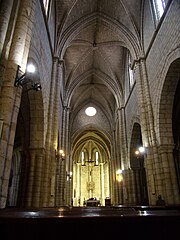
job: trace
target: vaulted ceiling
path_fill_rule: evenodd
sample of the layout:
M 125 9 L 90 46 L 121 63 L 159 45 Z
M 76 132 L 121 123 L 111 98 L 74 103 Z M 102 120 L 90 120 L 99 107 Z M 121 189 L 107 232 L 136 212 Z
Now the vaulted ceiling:
M 124 102 L 125 72 L 125 61 L 128 48 L 133 58 L 137 58 L 141 51 L 140 38 L 141 16 L 141 0 L 56 0 L 57 41 L 56 46 L 56 54 L 64 61 L 65 75 L 66 101 L 74 115 L 84 106 L 91 103 L 99 107 L 102 111 L 106 113 L 107 118 L 111 121 L 116 108 L 123 106 Z

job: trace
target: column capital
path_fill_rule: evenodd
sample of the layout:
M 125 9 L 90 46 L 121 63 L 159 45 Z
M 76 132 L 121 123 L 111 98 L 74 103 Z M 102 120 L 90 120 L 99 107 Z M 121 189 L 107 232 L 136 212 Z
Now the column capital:
M 66 111 L 70 110 L 70 107 L 69 107 L 65 105 L 64 104 L 63 109 Z
M 59 61 L 59 57 L 58 56 L 54 56 L 53 59 L 55 61 Z
M 121 111 L 125 109 L 125 107 L 120 107 L 116 109 L 117 112 Z
M 59 59 L 59 64 L 63 66 L 64 66 L 64 59 Z

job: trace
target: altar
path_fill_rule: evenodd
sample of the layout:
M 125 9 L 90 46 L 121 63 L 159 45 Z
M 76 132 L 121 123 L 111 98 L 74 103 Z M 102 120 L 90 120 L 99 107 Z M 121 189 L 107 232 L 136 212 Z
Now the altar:
M 95 198 L 90 198 L 85 201 L 86 202 L 86 206 L 88 206 L 95 207 L 100 206 L 100 201 Z

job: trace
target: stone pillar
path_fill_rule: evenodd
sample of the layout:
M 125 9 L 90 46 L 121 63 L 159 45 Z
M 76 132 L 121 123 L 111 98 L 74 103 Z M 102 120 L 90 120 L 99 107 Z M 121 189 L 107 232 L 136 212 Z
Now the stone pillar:
M 120 152 L 121 152 L 120 167 L 122 169 L 126 169 L 128 168 L 127 155 L 127 147 L 126 132 L 125 115 L 125 111 L 124 107 L 117 109 L 118 115 L 118 120 L 120 133 L 119 131 L 119 139 L 118 139 L 120 143 Z
M 41 193 L 42 175 L 42 168 L 44 156 L 44 149 L 40 149 L 39 148 L 35 149 L 30 149 L 29 171 L 28 174 L 27 191 L 25 202 L 25 206 L 28 207 L 40 207 L 41 203 Z
M 104 175 L 104 163 L 100 163 L 100 169 L 101 183 L 101 199 L 102 203 L 100 203 L 104 205 L 105 196 L 104 195 L 104 182 L 105 184 L 104 180 L 105 182 Z
M 62 191 L 61 187 L 62 189 L 61 176 L 62 164 L 62 160 L 61 158 L 57 158 L 56 167 L 56 184 L 55 189 L 56 187 L 55 192 L 55 205 L 56 207 L 61 206 L 62 202 L 62 193 L 61 189 Z
M 110 182 L 110 168 L 111 170 L 110 162 L 106 162 L 108 163 L 105 163 L 104 167 L 105 175 L 105 187 L 106 185 L 105 194 L 107 194 L 103 197 L 110 197 L 111 196 L 110 192 L 111 194 L 111 188 L 112 182 L 110 185 L 111 180 Z
M 35 207 L 40 207 L 40 203 L 41 189 L 42 170 L 42 166 L 44 157 L 44 149 L 40 150 L 42 149 L 37 149 L 36 152 L 36 159 L 34 172 L 34 176 L 33 193 L 32 206 Z
M 66 205 L 71 206 L 72 206 L 72 175 L 71 177 L 70 172 L 68 172 L 66 176 Z
M 65 193 L 67 192 L 66 185 L 67 184 L 66 177 L 66 172 L 69 172 L 70 167 L 69 164 L 69 144 L 68 146 L 69 132 L 68 124 L 69 122 L 69 108 L 66 106 L 64 106 L 63 111 L 62 121 L 61 138 L 61 147 L 65 152 L 65 162 L 64 160 L 61 166 L 61 197 L 62 195 L 61 200 L 64 201 L 60 203 L 64 205 L 68 202 L 69 202 L 69 198 L 68 200 L 67 197 Z M 69 192 L 68 195 L 70 195 Z M 70 189 L 69 190 L 70 192 Z
M 149 146 L 149 135 L 148 122 L 147 118 L 146 103 L 144 99 L 144 88 L 142 72 L 141 68 L 141 64 L 139 61 L 135 63 L 135 68 L 134 66 L 135 72 L 135 76 L 137 89 L 138 103 L 139 108 L 140 112 L 140 120 L 142 133 L 142 137 L 143 143 L 145 146 L 145 147 Z
M 46 150 L 45 163 L 43 167 L 43 180 L 42 194 L 41 192 L 42 198 L 42 206 L 45 207 L 53 204 L 55 196 L 52 196 L 51 193 L 49 185 L 50 179 L 54 179 L 56 172 L 56 166 L 55 151 L 58 150 L 58 141 L 59 143 L 58 136 L 58 129 L 59 107 L 59 97 L 60 99 L 59 92 L 59 88 L 60 90 L 58 78 L 59 78 L 59 59 L 55 57 L 53 60 L 52 75 L 51 79 L 50 94 L 48 112 L 48 125 L 47 129 L 46 146 Z
M 53 66 L 52 84 L 52 88 L 54 88 L 53 93 L 54 91 L 54 98 L 51 100 L 53 101 L 51 107 L 51 118 L 52 116 L 51 125 L 51 129 L 52 133 L 50 149 L 51 156 L 55 156 L 55 150 L 59 150 L 61 144 L 59 141 L 59 130 L 60 112 L 60 83 L 59 79 L 61 76 L 62 69 L 61 65 L 62 65 L 58 58 L 54 58 Z M 51 157 L 51 178 L 55 178 L 56 180 L 56 185 L 53 187 L 56 187 L 55 196 L 51 196 L 51 198 L 50 205 L 53 206 L 53 201 L 57 207 L 59 204 L 59 181 L 61 162 L 60 164 L 61 159 L 58 162 L 56 158 Z M 57 192 L 57 197 L 56 195 Z
M 78 180 L 77 165 L 74 161 L 73 168 L 73 205 L 76 206 L 77 206 L 77 189 L 78 187 L 77 182 Z
M 30 156 L 29 165 L 28 180 L 27 189 L 26 194 L 27 192 L 25 199 L 25 206 L 27 207 L 31 207 L 32 205 L 33 189 L 34 180 L 35 170 L 35 160 L 36 156 L 35 155 L 35 151 L 30 150 Z
M 125 114 L 125 110 L 122 106 L 122 108 L 117 109 L 118 119 L 118 129 L 116 142 L 118 142 L 119 147 L 116 151 L 120 151 L 119 157 L 121 157 L 116 160 L 116 171 L 119 169 L 123 170 L 128 168 L 127 157 L 127 148 L 126 133 Z M 117 182 L 116 180 L 116 187 L 117 191 L 116 204 L 123 204 L 123 187 L 125 187 L 124 183 L 122 182 Z
M 13 0 L 2 0 L 0 4 L 0 58 L 2 53 L 2 52 L 6 36 L 8 28 L 10 18 L 13 5 Z
M 70 149 L 68 148 L 70 148 L 69 144 L 70 146 L 69 135 L 69 116 L 70 108 L 67 108 L 66 115 L 66 121 L 65 132 L 66 130 L 65 135 L 66 135 L 65 140 L 65 144 L 66 148 L 65 146 L 66 156 L 66 167 L 65 171 L 69 173 L 71 168 L 72 168 L 72 167 L 71 163 L 72 164 L 70 156 Z M 69 197 L 71 196 L 70 191 L 73 189 L 70 189 L 69 181 L 67 181 L 66 174 L 65 175 L 65 179 L 66 183 L 64 183 L 68 186 L 65 186 L 66 190 L 66 194 L 65 199 L 66 204 L 68 204 L 70 201 Z
M 65 189 L 66 173 L 66 164 L 65 160 L 63 161 L 62 162 L 60 168 L 60 174 L 59 179 L 60 177 L 59 184 L 59 202 L 60 206 L 64 206 L 65 204 Z
M 148 81 L 145 64 L 145 60 L 144 59 L 140 59 L 139 61 L 135 63 L 135 75 L 137 88 L 138 98 L 138 103 L 140 111 L 140 116 L 141 128 L 143 144 L 146 149 L 146 154 L 144 160 L 146 172 L 148 189 L 149 201 L 150 204 L 153 204 L 155 202 L 156 198 L 153 192 L 154 192 L 154 187 L 152 183 L 152 174 L 154 178 L 154 174 L 155 176 L 155 180 L 154 180 L 156 183 L 156 175 L 157 177 L 155 164 L 157 164 L 157 159 L 158 157 L 157 152 L 156 139 L 154 127 L 154 122 L 152 106 L 150 97 Z
M 166 204 L 179 204 L 180 200 L 180 197 L 178 185 L 176 174 L 174 161 L 173 156 L 173 151 L 174 145 L 163 145 L 159 146 L 159 154 L 161 158 L 161 166 L 163 173 L 163 180 L 158 183 L 161 184 L 160 188 L 157 194 L 157 195 L 161 194 L 164 200 L 165 200 Z
M 108 176 L 109 189 L 108 196 L 106 196 L 111 198 L 111 203 L 114 204 L 115 202 L 115 198 L 114 191 L 115 193 L 114 188 L 115 184 L 113 183 L 115 183 L 114 178 L 114 167 L 112 162 L 111 159 L 109 159 L 108 164 L 108 173 L 106 174 L 108 174 L 107 178 Z
M 11 164 L 11 160 L 13 151 L 14 138 L 16 129 L 17 119 L 21 98 L 21 88 L 14 88 L 15 74 L 16 76 L 17 65 L 21 66 L 22 71 L 25 71 L 30 44 L 32 24 L 33 22 L 35 6 L 35 1 L 22 0 L 19 6 L 19 10 L 10 50 L 9 55 L 3 77 L 0 100 L 0 119 L 2 119 L 3 123 L 0 145 L 0 195 L 0 208 L 5 208 L 7 196 L 9 177 Z
M 131 203 L 135 205 L 136 203 L 136 188 L 134 178 L 135 178 L 134 174 L 135 174 L 133 170 L 130 170 L 130 178 L 131 186 L 130 184 L 131 190 L 130 189 L 131 195 Z
M 79 163 L 75 164 L 77 165 L 77 184 L 76 195 L 77 205 L 79 200 L 79 199 L 81 196 L 81 164 Z
M 112 187 L 112 191 L 111 198 L 112 196 L 112 201 L 114 204 L 118 204 L 118 187 L 116 179 L 116 172 L 118 168 L 118 162 L 119 162 L 117 158 L 116 151 L 116 146 L 114 143 L 111 150 L 111 158 L 110 162 L 111 170 L 110 168 L 111 177 Z M 115 135 L 115 131 L 113 131 L 113 138 L 112 142 L 115 143 L 117 142 Z

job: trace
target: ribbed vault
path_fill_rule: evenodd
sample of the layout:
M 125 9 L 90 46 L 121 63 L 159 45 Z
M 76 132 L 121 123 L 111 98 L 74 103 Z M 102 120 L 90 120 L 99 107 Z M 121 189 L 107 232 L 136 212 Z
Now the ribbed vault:
M 87 118 L 80 113 L 86 106 L 91 105 L 98 108 L 102 114 L 97 118 L 97 125 L 94 117 L 92 124 L 88 123 L 86 124 L 98 128 L 99 119 L 109 124 L 109 129 L 104 129 L 105 132 L 111 132 L 113 128 L 113 120 L 116 113 L 116 109 L 124 106 L 125 81 L 125 77 L 127 69 L 127 52 L 130 52 L 132 59 L 138 59 L 141 53 L 140 34 L 141 14 L 141 8 L 142 2 L 140 1 L 109 0 L 65 0 L 56 1 L 57 30 L 56 55 L 63 61 L 64 71 L 64 77 L 63 77 L 65 89 L 64 103 L 70 110 L 71 135 L 80 129 L 85 127 Z

